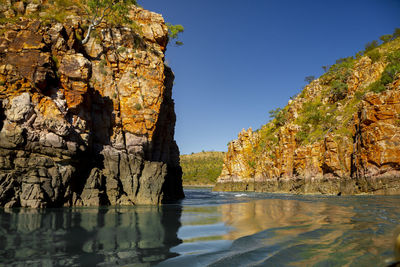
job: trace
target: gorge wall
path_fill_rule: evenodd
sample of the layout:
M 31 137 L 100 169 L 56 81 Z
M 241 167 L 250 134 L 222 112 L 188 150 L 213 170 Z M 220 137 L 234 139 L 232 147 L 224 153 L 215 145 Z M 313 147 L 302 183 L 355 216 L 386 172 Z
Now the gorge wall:
M 168 41 L 168 29 L 160 15 L 133 6 L 129 14 L 137 27 L 108 27 L 101 25 L 84 46 L 81 41 L 86 24 L 81 15 L 71 7 L 70 13 L 62 23 L 43 19 L 52 11 L 41 4 L 9 1 L 1 6 L 1 17 L 11 20 L 0 25 L 0 118 L 0 206 L 11 207 L 43 207 L 154 204 L 184 198 L 181 179 L 182 172 L 179 163 L 179 151 L 174 139 L 175 113 L 171 94 L 174 76 L 170 68 L 164 65 L 164 54 Z
M 400 40 L 398 38 L 362 56 L 340 60 L 324 75 L 308 84 L 299 95 L 290 101 L 286 107 L 276 112 L 273 120 L 256 131 L 250 129 L 239 132 L 238 139 L 229 143 L 222 171 L 214 190 L 219 191 L 250 191 L 310 194 L 400 194 L 400 71 Z

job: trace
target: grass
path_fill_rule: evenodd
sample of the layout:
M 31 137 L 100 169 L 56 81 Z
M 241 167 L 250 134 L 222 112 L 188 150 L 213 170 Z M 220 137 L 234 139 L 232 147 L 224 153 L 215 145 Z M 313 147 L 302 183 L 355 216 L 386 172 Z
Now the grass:
M 207 151 L 209 152 L 205 152 L 195 153 L 188 155 L 180 155 L 181 166 L 183 171 L 183 185 L 211 185 L 215 184 L 217 179 L 221 173 L 225 152 Z

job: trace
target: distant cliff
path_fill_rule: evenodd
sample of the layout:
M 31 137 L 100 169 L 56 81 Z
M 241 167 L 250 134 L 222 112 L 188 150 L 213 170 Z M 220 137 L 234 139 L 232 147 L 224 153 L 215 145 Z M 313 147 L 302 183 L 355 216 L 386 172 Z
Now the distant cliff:
M 87 25 L 77 6 L 57 8 L 57 0 L 54 6 L 45 1 L 41 5 L 34 2 L 9 2 L 1 5 L 0 76 L 0 206 L 13 207 L 40 207 L 155 204 L 183 197 L 179 151 L 174 139 L 175 113 L 171 95 L 174 76 L 171 70 L 164 65 L 164 54 L 168 40 L 168 29 L 160 15 L 133 6 L 130 15 L 136 27 L 101 25 L 84 46 L 81 41 Z
M 286 107 L 271 112 L 273 120 L 256 131 L 249 129 L 239 133 L 238 139 L 229 143 L 222 173 L 214 190 L 240 191 L 244 190 L 270 192 L 340 194 L 400 194 L 400 38 L 394 38 L 377 47 L 371 47 L 361 55 L 338 60 L 325 74 L 309 83 L 299 95 L 290 100 Z

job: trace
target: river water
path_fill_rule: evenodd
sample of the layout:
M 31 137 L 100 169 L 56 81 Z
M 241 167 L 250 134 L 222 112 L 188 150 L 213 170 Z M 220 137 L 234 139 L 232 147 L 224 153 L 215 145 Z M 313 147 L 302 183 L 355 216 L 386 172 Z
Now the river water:
M 0 210 L 0 266 L 195 266 L 388 266 L 393 260 L 393 246 L 395 237 L 400 231 L 400 196 L 298 196 L 279 194 L 212 192 L 208 189 L 185 189 L 186 199 L 180 203 L 161 206 L 110 207 L 104 208 L 71 208 L 40 210 L 24 209 Z

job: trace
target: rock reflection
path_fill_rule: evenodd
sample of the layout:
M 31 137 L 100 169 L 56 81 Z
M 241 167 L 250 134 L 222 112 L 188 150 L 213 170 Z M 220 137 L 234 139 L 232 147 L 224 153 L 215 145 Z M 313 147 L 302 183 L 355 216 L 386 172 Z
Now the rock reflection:
M 233 241 L 230 251 L 227 255 L 218 260 L 219 265 L 239 264 L 247 265 L 249 258 L 261 266 L 284 266 L 288 265 L 299 266 L 311 266 L 315 264 L 320 264 L 324 266 L 340 266 L 353 263 L 358 264 L 383 262 L 391 258 L 382 255 L 382 249 L 392 245 L 391 234 L 383 234 L 388 221 L 387 217 L 380 218 L 372 214 L 375 210 L 370 206 L 360 203 L 351 203 L 354 205 L 337 205 L 332 201 L 305 201 L 274 199 L 266 199 L 245 203 L 221 205 L 222 220 L 233 229 L 223 237 Z M 379 237 L 375 235 L 379 232 Z
M 227 239 L 234 240 L 243 236 L 250 235 L 261 231 L 267 229 L 279 228 L 287 226 L 305 225 L 309 225 L 309 230 L 317 228 L 327 224 L 345 224 L 350 222 L 351 218 L 355 213 L 349 208 L 330 205 L 326 203 L 315 203 L 293 200 L 271 199 L 264 199 L 245 203 L 221 205 L 222 217 L 226 224 L 233 227 L 233 230 L 225 236 Z M 296 232 L 300 229 L 291 229 L 290 231 Z M 288 229 L 283 229 L 280 231 L 288 231 Z
M 177 236 L 177 232 L 180 226 L 181 206 L 170 205 L 172 206 L 140 206 L 128 208 L 72 209 L 60 209 L 47 211 L 29 210 L 15 210 L 7 212 L 0 210 L 0 265 L 4 264 L 45 266 L 64 265 L 95 266 L 93 265 L 108 266 L 131 264 L 139 264 L 143 266 L 149 266 L 176 255 L 170 252 L 170 248 L 181 243 Z

